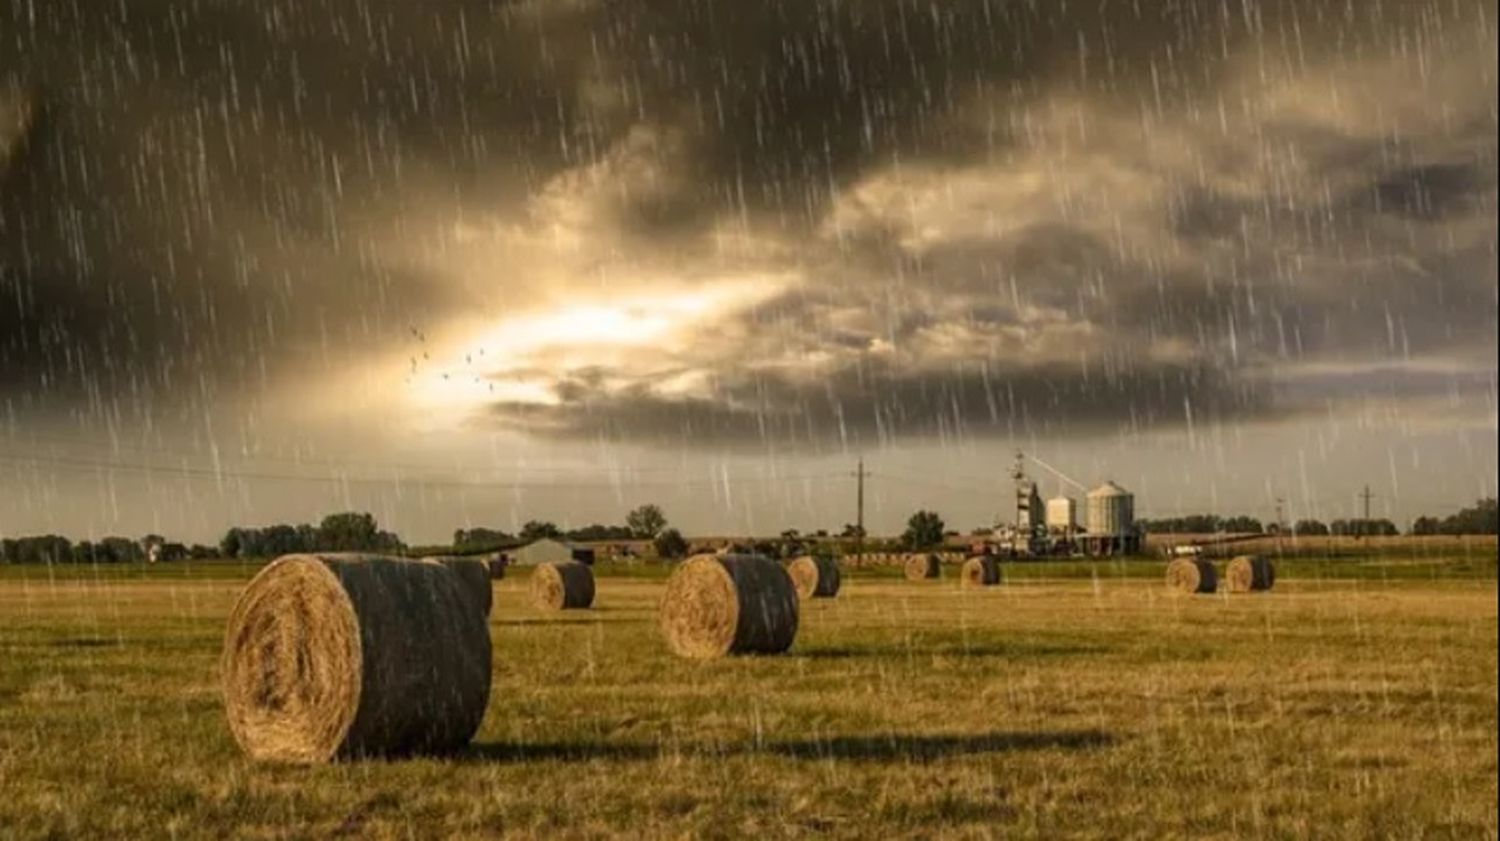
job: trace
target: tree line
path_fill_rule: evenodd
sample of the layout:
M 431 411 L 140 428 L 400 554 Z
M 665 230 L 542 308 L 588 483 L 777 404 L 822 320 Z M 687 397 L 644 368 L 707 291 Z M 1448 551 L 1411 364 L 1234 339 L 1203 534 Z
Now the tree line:
M 1432 535 L 1493 535 L 1500 531 L 1495 498 L 1485 498 L 1449 517 L 1420 516 L 1414 521 L 1408 533 L 1415 536 Z M 1139 521 L 1144 531 L 1159 533 L 1198 534 L 1231 533 L 1276 534 L 1280 529 L 1277 523 L 1264 524 L 1258 519 L 1248 516 L 1221 517 L 1213 514 L 1197 514 L 1179 517 Z M 1402 533 L 1395 523 L 1385 518 L 1351 518 L 1325 522 L 1315 519 L 1299 519 L 1292 524 L 1287 531 L 1296 536 L 1396 536 Z
M 159 535 L 147 535 L 139 539 L 116 536 L 105 537 L 96 541 L 86 540 L 75 542 L 64 536 L 51 534 L 0 539 L 0 563 L 17 564 L 64 564 L 135 563 L 145 561 L 154 554 L 157 561 L 175 561 L 216 557 L 219 553 L 215 547 L 199 544 L 188 545 L 167 540 Z

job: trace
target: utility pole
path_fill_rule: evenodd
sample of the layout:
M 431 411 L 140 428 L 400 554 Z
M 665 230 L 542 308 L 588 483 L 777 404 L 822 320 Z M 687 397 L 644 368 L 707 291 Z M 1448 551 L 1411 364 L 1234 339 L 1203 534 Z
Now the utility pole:
M 866 474 L 863 459 L 859 458 L 856 475 L 857 480 L 857 508 L 856 531 L 856 558 L 862 558 L 865 532 L 864 523 L 864 485 Z
M 1365 536 L 1367 532 L 1371 530 L 1370 511 L 1370 505 L 1373 495 L 1367 484 L 1360 495 L 1363 502 L 1363 520 L 1361 524 L 1359 532 L 1360 536 Z

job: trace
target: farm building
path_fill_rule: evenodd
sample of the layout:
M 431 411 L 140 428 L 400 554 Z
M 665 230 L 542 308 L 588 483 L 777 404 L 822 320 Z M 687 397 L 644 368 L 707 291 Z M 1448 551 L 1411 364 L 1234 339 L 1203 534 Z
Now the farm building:
M 563 563 L 569 561 L 577 561 L 591 565 L 595 559 L 595 552 L 592 548 L 549 538 L 544 538 L 508 553 L 510 563 L 525 566 L 533 566 L 544 563 Z

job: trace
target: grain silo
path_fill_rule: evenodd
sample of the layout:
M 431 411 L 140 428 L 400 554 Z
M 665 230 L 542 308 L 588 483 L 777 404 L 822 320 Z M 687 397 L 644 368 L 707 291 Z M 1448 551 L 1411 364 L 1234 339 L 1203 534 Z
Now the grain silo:
M 1085 520 L 1085 547 L 1090 554 L 1110 555 L 1131 553 L 1139 550 L 1139 535 L 1135 528 L 1134 495 L 1112 481 L 1107 482 L 1087 493 Z
M 1077 515 L 1077 503 L 1073 498 L 1065 496 L 1056 496 L 1046 501 L 1046 525 L 1049 532 L 1056 534 L 1070 535 L 1076 531 Z

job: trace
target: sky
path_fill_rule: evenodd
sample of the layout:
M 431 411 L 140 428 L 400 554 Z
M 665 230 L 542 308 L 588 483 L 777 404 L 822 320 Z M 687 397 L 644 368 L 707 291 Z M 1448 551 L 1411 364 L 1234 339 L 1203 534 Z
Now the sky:
M 0 0 L 0 534 L 163 534 L 211 542 L 229 526 L 314 521 L 335 510 L 368 510 L 409 541 L 443 541 L 457 528 L 620 522 L 632 506 L 655 501 L 688 533 L 837 529 L 854 520 L 856 461 L 865 459 L 870 529 L 892 534 L 920 507 L 964 531 L 1013 518 L 1010 468 L 1019 449 L 1046 496 L 1115 480 L 1135 492 L 1142 517 L 1209 512 L 1330 519 L 1358 515 L 1368 485 L 1373 516 L 1443 515 L 1495 491 L 1497 467 L 1497 40 L 1494 2 L 1301 0 L 1127 3 L 682 0 L 410 3 L 405 0 L 267 0 L 259 2 Z

